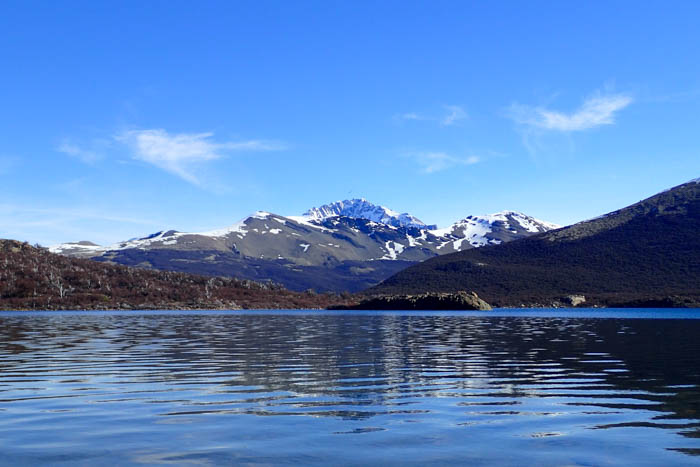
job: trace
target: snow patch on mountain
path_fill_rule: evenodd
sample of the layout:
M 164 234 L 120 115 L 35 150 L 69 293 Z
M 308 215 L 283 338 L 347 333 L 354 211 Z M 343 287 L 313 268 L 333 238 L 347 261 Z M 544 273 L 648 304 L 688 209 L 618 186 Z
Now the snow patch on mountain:
M 286 218 L 295 222 L 298 224 L 320 230 L 323 232 L 331 232 L 333 231 L 310 221 L 310 219 L 303 216 L 286 216 Z
M 388 260 L 396 260 L 400 254 L 404 251 L 405 247 L 403 244 L 397 242 L 391 241 L 387 241 L 385 244 L 385 248 L 387 253 L 379 259 Z
M 494 222 L 499 221 L 506 223 L 514 221 L 527 231 L 533 233 L 537 233 L 558 228 L 560 227 L 559 225 L 540 220 L 516 211 L 503 211 L 501 212 L 484 217 L 488 218 Z
M 246 221 L 251 217 L 247 217 L 239 221 L 234 224 L 224 228 L 205 232 L 198 233 L 195 235 L 200 235 L 212 237 L 223 237 L 231 234 L 232 233 L 237 233 L 244 237 L 248 232 L 246 228 Z
M 52 253 L 62 254 L 70 252 L 73 254 L 82 255 L 87 255 L 96 254 L 102 252 L 104 247 L 87 241 L 82 241 L 78 242 L 74 242 L 52 245 L 47 248 Z
M 339 201 L 321 206 L 317 208 L 313 208 L 304 213 L 303 217 L 311 221 L 322 221 L 331 217 L 344 216 L 354 218 L 364 219 L 383 224 L 395 227 L 404 227 L 427 228 L 434 227 L 427 225 L 417 218 L 407 213 L 399 213 L 386 207 L 374 204 L 363 198 L 357 199 Z
M 264 211 L 257 211 L 234 224 L 227 227 L 210 231 L 186 234 L 187 233 L 179 233 L 180 236 L 185 235 L 198 235 L 217 238 L 221 237 L 225 237 L 233 233 L 238 234 L 239 238 L 245 237 L 249 232 L 247 228 L 247 222 L 251 219 L 267 220 L 271 218 L 283 224 L 285 223 L 285 221 L 274 216 L 272 214 Z M 252 230 L 257 231 L 257 228 Z
M 542 221 L 515 211 L 504 211 L 481 216 L 469 216 L 457 222 L 446 228 L 432 230 L 428 232 L 443 240 L 437 249 L 441 249 L 450 244 L 456 252 L 461 250 L 465 241 L 473 247 L 480 247 L 489 244 L 500 244 L 500 240 L 493 238 L 489 238 L 496 230 L 505 231 L 515 234 L 523 230 L 529 233 L 536 233 L 548 231 L 559 227 L 558 225 Z

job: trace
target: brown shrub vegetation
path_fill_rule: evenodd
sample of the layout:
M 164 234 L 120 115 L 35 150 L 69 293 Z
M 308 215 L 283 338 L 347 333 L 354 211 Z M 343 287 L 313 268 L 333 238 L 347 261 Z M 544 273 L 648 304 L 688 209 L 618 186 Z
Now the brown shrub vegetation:
M 289 291 L 277 284 L 256 282 L 223 277 L 210 277 L 174 272 L 148 270 L 66 257 L 51 253 L 44 249 L 13 240 L 0 240 L 0 309 L 11 310 L 35 309 L 48 310 L 74 309 L 317 309 L 348 302 L 352 298 L 348 295 L 303 293 Z

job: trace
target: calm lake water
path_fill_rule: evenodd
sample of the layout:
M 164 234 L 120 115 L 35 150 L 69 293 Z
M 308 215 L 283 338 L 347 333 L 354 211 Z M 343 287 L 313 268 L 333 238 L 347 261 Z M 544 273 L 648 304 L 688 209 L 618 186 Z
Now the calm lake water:
M 700 311 L 551 311 L 415 313 L 385 312 L 250 312 L 0 313 L 0 463 L 6 465 L 243 464 L 423 465 L 427 464 L 570 465 L 700 465 L 700 318 Z

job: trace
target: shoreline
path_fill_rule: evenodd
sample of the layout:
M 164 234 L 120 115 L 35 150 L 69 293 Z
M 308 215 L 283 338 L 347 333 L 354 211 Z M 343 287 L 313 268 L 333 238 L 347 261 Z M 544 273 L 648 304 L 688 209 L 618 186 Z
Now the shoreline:
M 254 308 L 202 308 L 188 307 L 166 308 L 110 308 L 106 309 L 97 308 L 33 309 L 28 308 L 22 309 L 10 309 L 0 308 L 0 313 L 30 313 L 34 312 L 45 313 L 80 312 L 102 312 L 106 313 L 123 312 L 192 312 L 200 311 L 205 312 L 256 312 L 260 311 L 269 312 L 355 312 L 359 313 L 366 312 L 404 312 L 408 313 L 425 312 L 484 313 L 483 314 L 497 313 L 501 311 L 514 312 L 520 311 L 524 312 L 541 311 L 565 311 L 569 312 L 576 311 L 584 312 L 595 311 L 607 312 L 617 310 L 621 311 L 632 310 L 700 310 L 700 306 L 680 307 L 640 306 L 592 306 L 562 307 L 528 306 L 516 307 L 504 306 L 502 307 L 493 307 L 487 310 L 463 309 L 365 309 L 343 308 Z

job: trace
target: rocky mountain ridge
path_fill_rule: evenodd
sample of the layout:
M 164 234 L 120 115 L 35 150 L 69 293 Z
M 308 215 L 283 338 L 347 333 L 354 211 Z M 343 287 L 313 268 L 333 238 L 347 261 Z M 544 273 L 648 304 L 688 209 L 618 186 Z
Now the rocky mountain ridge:
M 338 202 L 309 210 L 304 216 L 285 216 L 259 211 L 228 227 L 207 232 L 191 233 L 169 230 L 103 247 L 89 242 L 68 243 L 49 247 L 52 253 L 142 267 L 279 282 L 293 290 L 313 289 L 319 291 L 356 291 L 375 284 L 411 264 L 442 254 L 488 245 L 493 245 L 550 230 L 556 226 L 513 211 L 507 211 L 486 216 L 469 216 L 444 229 L 437 229 L 406 213 L 400 214 L 362 199 Z

